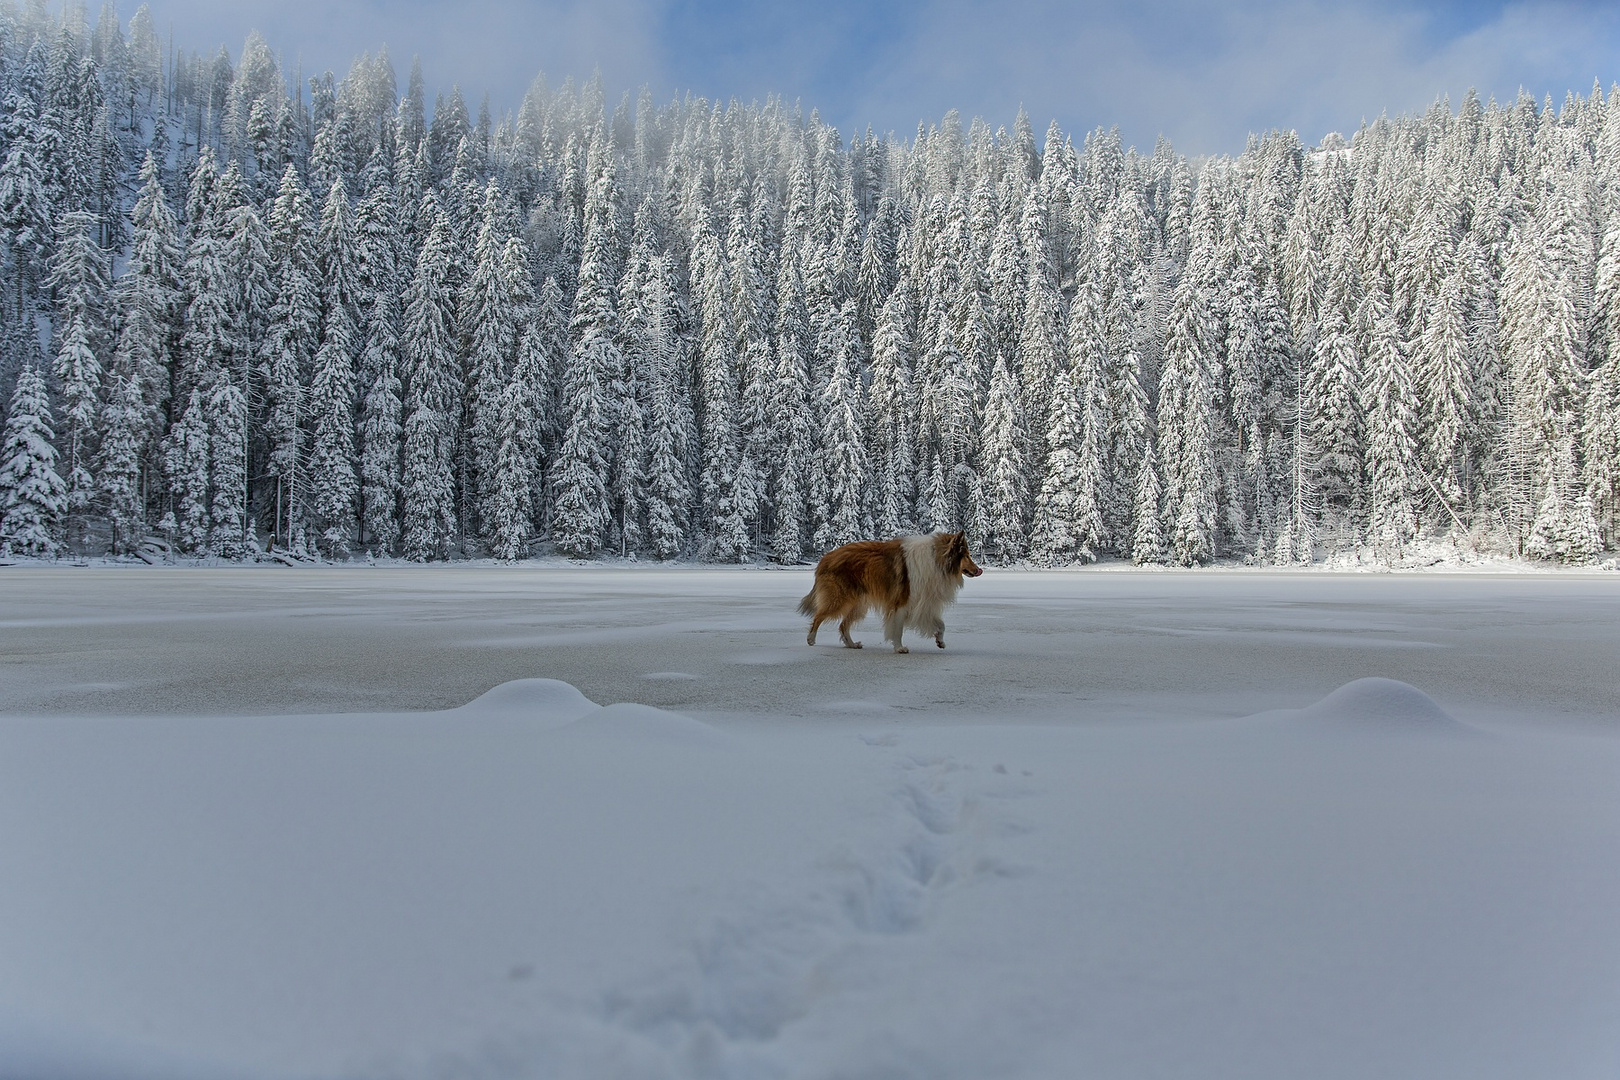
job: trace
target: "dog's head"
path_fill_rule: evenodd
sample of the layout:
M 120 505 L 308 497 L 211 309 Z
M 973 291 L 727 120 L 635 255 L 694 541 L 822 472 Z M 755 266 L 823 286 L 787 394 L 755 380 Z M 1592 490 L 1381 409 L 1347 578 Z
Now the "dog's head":
M 984 571 L 972 560 L 964 532 L 953 534 L 942 534 L 936 539 L 942 551 L 941 563 L 946 572 L 960 576 L 979 577 Z

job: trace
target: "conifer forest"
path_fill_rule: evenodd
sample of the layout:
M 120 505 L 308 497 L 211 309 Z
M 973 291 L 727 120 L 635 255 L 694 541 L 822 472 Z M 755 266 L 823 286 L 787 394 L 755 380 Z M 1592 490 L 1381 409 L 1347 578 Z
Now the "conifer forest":
M 234 56 L 171 49 L 144 6 L 130 18 L 0 0 L 0 386 L 0 551 L 14 555 L 129 551 L 156 539 L 187 555 L 524 559 L 535 554 L 800 563 L 841 542 L 925 529 L 964 529 L 987 562 L 1305 563 L 1355 549 L 1393 559 L 1420 539 L 1561 562 L 1591 562 L 1616 544 L 1620 467 L 1620 94 L 1445 102 L 1308 146 L 1292 131 L 1254 135 L 1240 154 L 1189 160 L 1164 141 L 1144 153 L 1103 127 L 1085 134 L 944 116 L 905 134 L 841 133 L 799 103 L 609 98 L 600 81 L 535 82 L 516 110 L 496 115 L 410 70 L 402 91 L 387 51 L 359 58 L 344 76 L 290 71 L 258 34 Z

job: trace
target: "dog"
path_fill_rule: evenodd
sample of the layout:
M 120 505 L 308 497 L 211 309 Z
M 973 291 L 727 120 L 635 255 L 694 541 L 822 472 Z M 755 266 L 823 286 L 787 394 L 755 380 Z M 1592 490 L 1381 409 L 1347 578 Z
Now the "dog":
M 819 626 L 828 619 L 839 618 L 840 637 L 845 648 L 861 649 L 862 643 L 851 638 L 850 628 L 875 607 L 883 613 L 885 640 L 892 642 L 895 653 L 909 653 L 901 638 L 907 625 L 933 636 L 937 647 L 945 648 L 943 610 L 955 598 L 966 577 L 979 577 L 983 572 L 970 556 L 964 532 L 908 536 L 882 541 L 856 541 L 827 552 L 817 563 L 812 591 L 801 600 L 798 611 L 812 618 L 807 640 L 814 647 Z

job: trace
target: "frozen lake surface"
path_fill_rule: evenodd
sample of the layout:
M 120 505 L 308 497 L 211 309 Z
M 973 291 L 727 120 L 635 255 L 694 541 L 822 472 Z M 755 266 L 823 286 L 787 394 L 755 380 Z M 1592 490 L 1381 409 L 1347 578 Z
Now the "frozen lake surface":
M 863 651 L 803 645 L 806 571 L 538 566 L 513 568 L 162 569 L 13 567 L 0 570 L 0 1079 L 297 1078 L 1345 1077 L 1614 1078 L 1620 1060 L 1620 579 L 1612 575 L 1464 576 L 988 571 L 948 615 L 947 649 L 892 655 L 869 626 Z
M 597 702 L 633 701 L 695 713 L 807 718 L 886 715 L 896 719 L 1060 717 L 1064 722 L 1231 716 L 1307 703 L 1358 677 L 1383 676 L 1411 683 L 1451 708 L 1548 720 L 1620 719 L 1620 575 L 1396 575 L 1222 572 L 992 571 L 967 584 L 948 618 L 948 648 L 893 656 L 869 622 L 860 653 L 837 648 L 831 630 L 812 651 L 794 607 L 810 584 L 809 570 L 618 567 L 605 566 L 317 568 L 0 568 L 0 713 L 256 713 L 439 709 L 461 706 L 501 682 L 538 676 L 566 680 Z

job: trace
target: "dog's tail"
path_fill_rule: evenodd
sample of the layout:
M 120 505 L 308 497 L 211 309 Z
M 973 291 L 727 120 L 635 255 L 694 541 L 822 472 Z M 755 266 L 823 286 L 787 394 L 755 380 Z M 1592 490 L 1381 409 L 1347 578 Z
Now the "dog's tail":
M 816 594 L 814 589 L 799 602 L 798 611 L 801 615 L 808 616 L 813 616 L 816 610 L 815 599 Z

